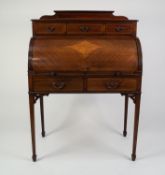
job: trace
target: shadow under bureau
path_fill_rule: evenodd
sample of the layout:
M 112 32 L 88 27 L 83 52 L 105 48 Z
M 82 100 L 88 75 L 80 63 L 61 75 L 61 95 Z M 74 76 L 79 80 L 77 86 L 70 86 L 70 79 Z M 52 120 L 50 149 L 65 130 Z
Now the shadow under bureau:
M 32 20 L 33 28 L 33 36 L 30 41 L 28 67 L 29 93 L 30 119 L 31 123 L 32 149 L 33 154 L 32 158 L 35 162 L 37 158 L 36 153 L 35 128 L 35 123 L 34 106 L 37 100 L 40 99 L 41 116 L 42 136 L 45 137 L 44 117 L 43 98 L 46 95 L 57 93 L 119 93 L 125 97 L 124 128 L 123 135 L 127 136 L 127 124 L 128 102 L 129 98 L 133 100 L 135 107 L 133 141 L 132 160 L 136 160 L 136 150 L 139 116 L 141 92 L 142 70 L 142 54 L 140 42 L 136 35 L 136 30 L 137 20 L 130 20 L 126 17 L 122 16 L 114 16 L 112 11 L 56 11 L 54 15 L 50 16 L 43 16 L 37 20 Z

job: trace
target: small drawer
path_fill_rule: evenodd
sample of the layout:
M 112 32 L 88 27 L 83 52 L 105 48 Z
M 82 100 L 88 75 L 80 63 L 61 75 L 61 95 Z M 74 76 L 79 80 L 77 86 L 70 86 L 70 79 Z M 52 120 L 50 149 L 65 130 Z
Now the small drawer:
M 37 92 L 82 92 L 83 90 L 83 79 L 81 78 L 63 77 L 59 77 L 43 76 L 36 76 L 34 77 L 33 78 L 33 90 Z
M 60 34 L 64 34 L 66 31 L 66 24 L 64 23 L 58 23 L 51 22 L 47 23 L 34 23 L 33 26 L 33 30 L 34 34 L 39 35 L 45 34 L 47 35 Z
M 101 23 L 93 23 L 95 24 L 91 23 L 71 23 L 67 25 L 67 33 L 70 34 L 103 34 L 105 31 L 105 25 Z
M 106 31 L 107 33 L 116 34 L 120 34 L 118 35 L 123 34 L 132 34 L 136 33 L 134 26 L 135 25 L 130 23 L 126 24 L 128 23 L 125 24 L 117 23 L 113 23 L 111 24 L 107 24 L 106 27 Z
M 107 91 L 113 92 L 124 91 L 122 92 L 128 91 L 126 92 L 131 91 L 136 91 L 137 87 L 137 79 L 135 78 L 89 78 L 87 81 L 87 83 L 88 91 L 101 92 L 107 92 L 105 91 L 109 92 Z

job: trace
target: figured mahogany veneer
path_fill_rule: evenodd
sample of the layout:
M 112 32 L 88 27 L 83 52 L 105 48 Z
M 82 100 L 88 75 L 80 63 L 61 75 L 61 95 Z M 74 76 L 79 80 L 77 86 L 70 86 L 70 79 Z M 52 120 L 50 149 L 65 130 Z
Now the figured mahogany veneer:
M 96 23 L 84 22 L 86 23 L 82 22 L 78 22 L 80 23 L 71 23 L 67 25 L 67 34 L 83 34 L 87 35 L 96 34 L 101 34 L 105 33 L 105 25 L 101 23 Z
M 127 34 L 136 35 L 136 22 L 108 22 L 104 23 L 100 22 L 88 22 L 90 21 L 84 22 L 76 22 L 72 23 L 60 22 L 44 22 L 46 21 L 41 22 L 35 21 L 35 23 L 33 23 L 33 34 L 36 35 L 50 35 L 69 34 L 79 34 L 92 35 L 97 34 L 101 35 L 106 34 L 118 34 L 116 35 L 123 34 Z
M 105 91 L 109 92 L 110 91 L 115 92 L 119 92 L 120 94 L 121 90 L 123 92 L 128 92 L 137 91 L 137 80 L 134 78 L 89 78 L 87 81 L 88 92 L 89 91 L 90 91 L 107 92 Z
M 122 16 L 114 16 L 112 11 L 56 11 L 54 16 L 42 16 L 40 19 L 32 20 L 33 28 L 33 36 L 31 39 L 29 49 L 28 74 L 29 82 L 29 94 L 30 116 L 31 124 L 32 142 L 33 160 L 36 161 L 35 129 L 34 110 L 34 103 L 40 98 L 41 116 L 42 136 L 45 136 L 43 96 L 52 93 L 119 93 L 125 96 L 124 128 L 123 135 L 127 136 L 127 125 L 128 99 L 131 98 L 135 104 L 134 132 L 133 139 L 132 161 L 136 159 L 136 148 L 138 128 L 140 106 L 142 71 L 142 54 L 140 42 L 136 35 L 137 24 L 137 20 L 130 20 L 126 17 Z
M 72 91 L 78 92 L 82 92 L 83 90 L 83 79 L 79 77 L 61 77 L 43 76 L 35 76 L 37 77 L 33 77 L 33 91 L 49 93 L 52 92 L 74 92 Z
M 138 40 L 134 40 L 131 38 L 114 38 L 102 37 L 99 39 L 95 37 L 89 38 L 70 37 L 66 39 L 66 38 L 55 38 L 51 39 L 47 38 L 48 39 L 42 38 L 35 38 L 32 45 L 33 49 L 33 56 L 32 61 L 30 66 L 37 72 L 62 71 L 83 71 L 81 72 L 88 71 L 126 71 L 135 72 L 139 70 L 140 64 L 140 58 L 138 58 L 138 53 L 137 46 Z
M 36 35 L 45 35 L 60 34 L 64 34 L 66 31 L 66 24 L 64 23 L 53 23 L 55 22 L 45 23 L 39 22 L 33 25 L 33 34 Z

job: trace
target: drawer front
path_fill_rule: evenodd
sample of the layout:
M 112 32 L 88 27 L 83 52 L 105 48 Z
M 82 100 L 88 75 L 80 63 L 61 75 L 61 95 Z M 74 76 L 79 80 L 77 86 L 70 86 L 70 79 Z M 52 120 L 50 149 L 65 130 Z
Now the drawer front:
M 101 23 L 71 23 L 67 25 L 67 33 L 70 34 L 101 34 L 105 33 L 105 25 Z
M 122 23 L 124 24 L 120 23 L 112 23 L 110 24 L 106 24 L 106 32 L 112 34 L 120 35 L 121 34 L 136 34 L 136 28 L 134 23 Z
M 66 24 L 64 23 L 58 23 L 51 22 L 47 23 L 34 23 L 33 25 L 33 29 L 34 35 L 38 35 L 37 34 L 39 35 L 44 34 L 49 35 L 60 34 L 64 34 L 66 31 Z
M 112 92 L 127 91 L 125 92 L 132 91 L 136 91 L 137 89 L 137 79 L 135 78 L 89 78 L 87 81 L 88 92 L 89 91 L 95 91 L 93 92 L 97 91 L 104 92 L 108 91 Z
M 55 78 L 56 77 L 46 76 L 35 76 L 37 77 L 33 77 L 33 90 L 37 92 L 79 92 L 83 91 L 83 79 L 81 78 L 63 77 Z

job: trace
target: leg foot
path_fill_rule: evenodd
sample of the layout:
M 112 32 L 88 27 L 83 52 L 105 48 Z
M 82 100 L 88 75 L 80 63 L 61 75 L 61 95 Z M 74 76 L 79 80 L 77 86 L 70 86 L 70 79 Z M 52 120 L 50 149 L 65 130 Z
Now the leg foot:
M 123 131 L 123 136 L 126 137 L 127 135 L 127 131 Z
M 41 135 L 42 133 L 42 137 L 45 137 L 46 134 L 45 131 L 42 131 Z
M 139 94 L 135 96 L 135 109 L 134 124 L 134 128 L 133 141 L 132 156 L 132 157 L 133 162 L 136 158 L 136 151 L 137 141 L 138 129 L 139 119 L 140 105 L 140 96 L 141 98 L 140 94 Z
M 35 122 L 34 107 L 34 96 L 30 95 L 29 96 L 29 100 L 30 114 L 30 118 L 31 128 L 31 132 L 32 146 L 32 152 L 33 156 L 32 157 L 33 161 L 36 161 L 36 148 L 35 133 Z
M 131 157 L 133 162 L 134 161 L 136 160 L 136 155 L 132 154 Z
M 33 155 L 32 158 L 32 159 L 35 163 L 37 160 L 37 155 Z

